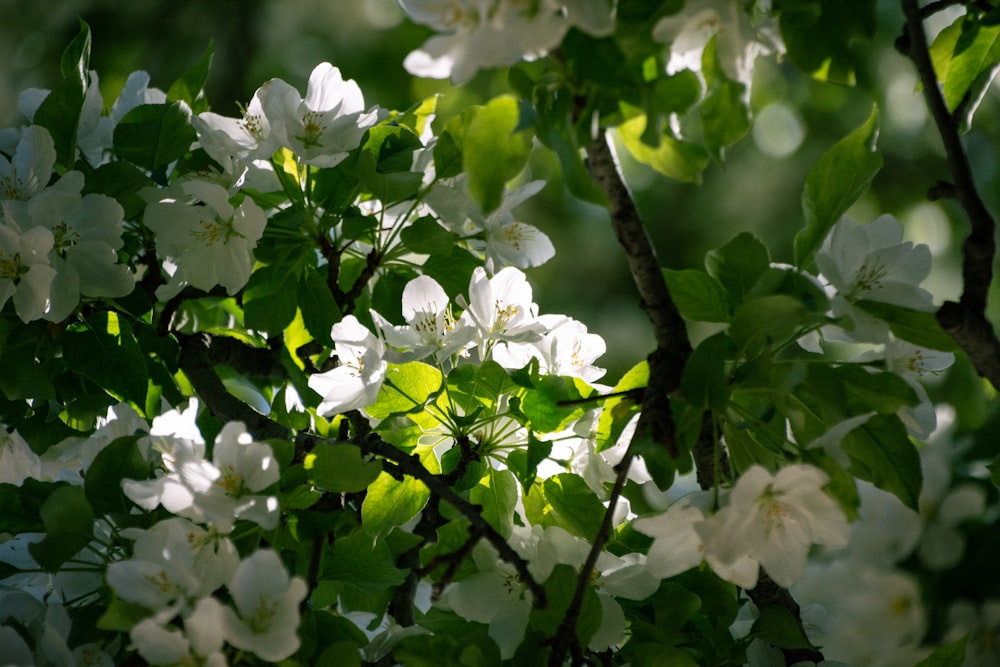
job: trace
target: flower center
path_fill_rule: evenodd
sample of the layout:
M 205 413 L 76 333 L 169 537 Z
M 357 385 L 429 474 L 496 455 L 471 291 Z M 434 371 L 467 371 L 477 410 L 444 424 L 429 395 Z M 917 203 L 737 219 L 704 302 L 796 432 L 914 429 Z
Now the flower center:
M 29 271 L 29 267 L 21 263 L 20 253 L 16 253 L 11 256 L 7 256 L 0 250 L 0 279 L 5 279 L 17 282 L 18 279 Z
M 76 230 L 70 227 L 67 223 L 63 222 L 55 226 L 52 231 L 54 239 L 53 249 L 58 253 L 62 254 L 66 249 L 75 245 L 82 236 Z
M 878 288 L 881 287 L 882 281 L 889 273 L 887 268 L 870 258 L 866 258 L 862 265 L 858 270 L 855 276 L 855 288 L 852 292 L 852 296 L 859 296 Z
M 277 604 L 275 603 L 269 603 L 265 596 L 260 597 L 257 607 L 252 616 L 248 621 L 248 625 L 255 634 L 262 634 L 268 631 L 275 617 Z
M 302 142 L 305 148 L 311 148 L 320 147 L 321 145 L 319 140 L 323 132 L 327 129 L 325 125 L 320 122 L 323 120 L 323 114 L 312 111 L 307 111 L 303 116 L 303 134 L 295 137 Z
M 197 227 L 191 230 L 189 234 L 192 238 L 208 246 L 213 246 L 220 242 L 224 244 L 229 242 L 234 236 L 241 238 L 245 238 L 242 234 L 235 230 L 232 218 L 224 219 L 217 218 L 211 220 L 207 219 L 203 219 L 198 222 Z
M 244 491 L 243 478 L 230 466 L 223 466 L 221 469 L 221 476 L 214 482 L 225 491 L 228 496 L 235 497 L 242 496 Z

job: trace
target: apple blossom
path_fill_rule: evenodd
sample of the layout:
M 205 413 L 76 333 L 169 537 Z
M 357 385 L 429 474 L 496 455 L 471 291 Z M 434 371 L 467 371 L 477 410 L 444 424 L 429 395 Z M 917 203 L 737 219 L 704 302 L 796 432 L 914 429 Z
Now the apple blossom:
M 842 509 L 821 488 L 830 480 L 825 473 L 809 465 L 793 464 L 782 468 L 774 476 L 759 465 L 752 466 L 740 476 L 730 494 L 728 504 L 716 514 L 695 526 L 704 543 L 705 551 L 724 565 L 731 565 L 746 556 L 758 561 L 777 584 L 787 587 L 800 578 L 805 568 L 810 544 L 817 543 L 836 548 L 847 546 L 849 531 Z M 747 588 L 757 583 L 755 578 Z
M 358 146 L 365 131 L 379 120 L 379 111 L 364 112 L 363 93 L 353 80 L 344 80 L 339 69 L 325 61 L 314 68 L 309 78 L 306 96 L 302 98 L 296 89 L 282 79 L 271 79 L 258 90 L 261 108 L 269 123 L 271 132 L 279 144 L 288 148 L 304 163 L 320 167 L 333 167 L 340 163 L 350 151 Z
M 290 657 L 299 647 L 300 641 L 296 633 L 299 621 L 298 605 L 306 596 L 308 591 L 305 580 L 299 577 L 289 577 L 288 572 L 274 551 L 261 549 L 240 562 L 227 585 L 236 610 L 225 606 L 222 619 L 226 641 L 236 647 L 253 653 L 264 660 L 275 662 Z
M 384 344 L 366 328 L 351 314 L 331 328 L 331 336 L 335 343 L 335 352 L 339 365 L 328 372 L 312 374 L 309 378 L 309 386 L 322 396 L 323 400 L 317 409 L 318 413 L 325 416 L 362 408 L 374 402 L 385 376 L 387 366 Z
M 152 665 L 198 664 L 207 667 L 226 667 L 227 661 L 221 650 L 224 644 L 223 627 L 223 606 L 216 598 L 209 597 L 198 600 L 193 609 L 184 619 L 184 631 L 168 629 L 152 618 L 143 619 L 130 630 L 129 635 L 140 656 Z
M 33 451 L 21 435 L 15 430 L 8 432 L 6 426 L 0 423 L 0 483 L 7 483 L 21 486 L 27 478 L 42 479 L 42 465 L 38 454 Z
M 169 282 L 156 290 L 158 298 L 166 300 L 176 295 L 188 285 L 207 291 L 218 285 L 225 287 L 230 294 L 234 294 L 245 285 L 250 275 L 254 260 L 252 251 L 263 234 L 266 221 L 263 211 L 248 198 L 236 207 L 230 204 L 226 190 L 217 185 L 200 181 L 187 181 L 180 185 L 183 194 L 193 199 L 197 206 L 170 197 L 151 203 L 146 207 L 144 222 L 156 235 L 156 245 L 161 258 L 168 259 L 176 266 Z
M 524 274 L 514 267 L 505 268 L 489 279 L 483 267 L 476 267 L 470 281 L 467 306 L 460 318 L 475 327 L 475 340 L 480 360 L 485 360 L 496 342 L 529 342 L 539 340 L 544 326 L 537 322 L 537 306 L 532 301 L 532 292 Z
M 0 153 L 0 200 L 13 200 L 26 201 L 46 188 L 51 177 L 56 158 L 54 142 L 48 130 L 40 126 L 32 125 L 23 129 L 13 155 L 10 159 Z

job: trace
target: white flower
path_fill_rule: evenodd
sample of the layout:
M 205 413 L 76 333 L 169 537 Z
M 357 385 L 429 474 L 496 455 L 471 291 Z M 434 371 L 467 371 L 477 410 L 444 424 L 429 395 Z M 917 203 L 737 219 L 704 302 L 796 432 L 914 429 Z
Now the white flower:
M 596 334 L 588 333 L 586 326 L 579 321 L 560 315 L 540 315 L 536 321 L 546 327 L 541 339 L 530 343 L 501 343 L 494 348 L 493 357 L 504 368 L 522 368 L 533 357 L 538 359 L 540 372 L 552 375 L 578 377 L 592 384 L 604 375 L 605 370 L 592 364 L 607 350 L 603 338 Z
M 969 635 L 963 667 L 989 667 L 1000 664 L 1000 602 L 996 599 L 985 599 L 979 605 L 963 599 L 957 602 L 948 610 L 948 618 L 950 629 L 944 641 L 957 641 L 967 634 Z
M 888 215 L 884 215 L 865 225 L 858 225 L 846 218 L 841 219 L 833 228 L 816 255 L 816 264 L 835 292 L 831 304 L 834 314 L 844 319 L 843 325 L 849 332 L 849 339 L 840 339 L 829 327 L 823 330 L 824 337 L 833 340 L 884 342 L 888 334 L 888 325 L 856 307 L 854 303 L 860 300 L 876 301 L 928 312 L 934 308 L 930 294 L 917 286 L 928 276 L 931 266 L 931 254 L 927 245 L 902 242 L 903 227 L 899 221 Z
M 81 196 L 84 180 L 83 173 L 72 171 L 64 175 L 57 183 L 35 198 L 28 205 L 29 221 L 17 221 L 23 229 L 28 225 L 44 227 L 52 233 L 54 241 L 49 255 L 50 263 L 57 273 L 50 287 L 50 303 L 44 319 L 57 322 L 65 320 L 78 305 L 81 295 L 92 297 L 120 297 L 129 294 L 135 286 L 134 276 L 127 266 L 119 263 L 117 251 L 123 246 L 123 209 L 113 198 L 93 193 Z
M 915 406 L 904 406 L 897 413 L 911 434 L 920 438 L 926 438 L 936 429 L 937 421 L 935 409 L 924 387 L 918 380 L 927 375 L 937 374 L 954 364 L 954 354 L 923 348 L 890 336 L 884 351 L 887 369 L 903 377 L 916 393 L 919 401 Z
M 539 192 L 545 185 L 544 180 L 532 181 L 512 191 L 505 192 L 499 207 L 487 216 L 483 215 L 480 207 L 466 189 L 464 177 L 456 177 L 451 184 L 436 184 L 424 200 L 451 230 L 465 238 L 470 248 L 482 254 L 497 267 L 514 266 L 522 269 L 541 265 L 553 257 L 555 252 L 550 239 L 534 226 L 517 220 L 512 211 L 522 203 Z
M 277 138 L 271 130 L 271 126 L 261 104 L 261 89 L 258 89 L 244 109 L 242 118 L 229 118 L 213 112 L 204 112 L 192 117 L 192 124 L 197 132 L 201 146 L 214 159 L 219 162 L 230 157 L 237 157 L 245 159 L 262 159 L 269 160 L 279 145 Z
M 33 451 L 24 439 L 16 430 L 8 433 L 4 426 L 0 423 L 0 483 L 7 483 L 21 486 L 27 478 L 42 480 L 42 465 L 38 454 Z
M 227 607 L 222 610 L 226 641 L 240 649 L 252 652 L 264 660 L 276 662 L 289 657 L 299 649 L 300 641 L 296 633 L 299 621 L 298 606 L 308 592 L 305 581 L 299 577 L 290 578 L 287 571 L 275 552 L 268 550 L 259 550 L 241 562 L 227 585 L 237 612 Z
M 410 281 L 404 288 L 402 296 L 402 314 L 409 326 L 394 326 L 375 311 L 371 311 L 371 316 L 390 347 L 399 351 L 391 357 L 394 364 L 423 359 L 433 354 L 439 362 L 462 350 L 473 338 L 475 331 L 467 321 L 456 321 L 452 314 L 448 296 L 437 282 L 429 276 L 420 276 Z
M 157 289 L 156 294 L 162 301 L 171 298 L 188 285 L 207 291 L 218 285 L 224 286 L 229 294 L 234 294 L 245 285 L 250 275 L 254 260 L 252 251 L 263 233 L 266 221 L 263 211 L 248 198 L 235 208 L 230 204 L 226 190 L 217 185 L 200 181 L 187 181 L 180 186 L 185 195 L 192 197 L 202 205 L 190 205 L 169 198 L 146 206 L 144 222 L 156 235 L 156 246 L 161 259 L 168 259 L 177 267 L 169 282 Z
M 529 3 L 518 0 L 399 0 L 403 9 L 414 21 L 446 34 L 433 36 L 404 60 L 404 66 L 412 75 L 436 78 L 450 78 L 456 84 L 467 81 L 480 69 L 513 65 L 523 58 L 533 58 L 559 45 L 568 29 L 574 25 L 591 34 L 606 35 L 613 31 L 614 25 L 611 3 L 601 0 L 545 0 Z
M 739 557 L 732 563 L 722 563 L 712 554 L 706 554 L 705 547 L 696 526 L 706 520 L 708 505 L 714 500 L 714 492 L 695 492 L 677 500 L 666 512 L 636 520 L 633 525 L 636 530 L 655 539 L 647 554 L 647 567 L 653 576 L 662 579 L 673 577 L 702 563 L 706 558 L 713 569 L 721 578 L 747 588 L 752 588 L 759 573 L 758 561 L 748 556 Z
M 951 465 L 951 441 L 945 440 L 929 444 L 921 453 L 923 483 L 918 501 L 918 506 L 924 525 L 918 548 L 918 555 L 922 563 L 930 570 L 939 571 L 951 569 L 960 562 L 965 552 L 965 536 L 959 528 L 961 523 L 982 518 L 986 507 L 986 495 L 983 489 L 971 482 L 953 484 Z
M 309 376 L 309 386 L 324 398 L 317 408 L 318 413 L 325 416 L 363 408 L 376 401 L 387 367 L 384 344 L 366 328 L 351 314 L 331 328 L 331 336 L 335 343 L 335 351 L 339 365 L 330 371 Z
M 52 171 L 57 157 L 53 140 L 47 129 L 40 126 L 31 125 L 22 131 L 14 153 L 10 160 L 0 153 L 0 200 L 15 200 L 26 201 L 45 189 L 52 175 Z
M 378 110 L 364 112 L 363 92 L 353 80 L 343 80 L 340 70 L 326 61 L 316 66 L 310 76 L 306 95 L 303 99 L 296 89 L 282 79 L 271 79 L 258 90 L 262 111 L 270 124 L 271 131 L 280 144 L 291 149 L 303 163 L 321 167 L 333 167 L 340 163 L 350 151 L 358 146 L 366 130 L 378 121 Z
M 250 520 L 269 530 L 276 526 L 279 518 L 277 497 L 257 494 L 276 482 L 279 476 L 278 467 L 269 444 L 253 442 L 242 423 L 230 422 L 225 425 L 216 438 L 212 463 L 204 459 L 205 444 L 179 439 L 174 440 L 163 460 L 167 474 L 150 481 L 123 480 L 123 491 L 132 501 L 149 510 L 161 504 L 169 511 L 197 522 L 211 524 L 220 532 L 229 533 L 236 519 Z
M 729 504 L 711 518 L 695 527 L 703 539 L 706 552 L 728 566 L 746 555 L 758 561 L 776 583 L 786 588 L 800 578 L 805 568 L 809 548 L 813 542 L 835 548 L 846 546 L 850 534 L 842 509 L 821 488 L 830 480 L 825 473 L 809 465 L 793 464 L 782 468 L 773 476 L 761 466 L 754 465 L 740 476 L 729 497 Z
M 34 227 L 22 233 L 19 229 L 0 222 L 0 309 L 9 299 L 13 301 L 16 312 L 22 321 L 29 322 L 42 317 L 48 306 L 50 288 L 56 274 L 55 270 L 50 266 L 48 256 L 54 242 L 52 232 L 42 227 Z M 7 209 L 7 201 L 3 206 Z
M 213 597 L 199 599 L 192 612 L 184 618 L 184 632 L 168 629 L 151 618 L 145 619 L 131 628 L 129 635 L 139 655 L 151 665 L 197 664 L 206 667 L 224 667 L 227 663 L 221 650 L 224 643 L 223 629 L 224 617 L 223 606 Z
M 476 328 L 476 341 L 480 360 L 485 360 L 494 343 L 503 341 L 524 342 L 539 340 L 544 329 L 543 325 L 537 322 L 537 307 L 532 301 L 532 291 L 523 272 L 513 267 L 505 268 L 491 278 L 487 278 L 486 271 L 481 267 L 476 267 L 470 280 L 468 304 L 461 318 Z

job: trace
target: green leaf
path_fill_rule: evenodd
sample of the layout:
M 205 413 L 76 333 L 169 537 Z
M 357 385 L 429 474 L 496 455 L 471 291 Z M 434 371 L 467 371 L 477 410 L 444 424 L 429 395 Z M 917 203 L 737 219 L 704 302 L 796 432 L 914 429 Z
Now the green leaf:
M 933 312 L 919 311 L 888 303 L 866 300 L 861 300 L 853 304 L 862 310 L 886 322 L 896 337 L 918 346 L 941 351 L 956 352 L 958 348 L 953 340 L 940 326 Z
M 474 269 L 482 265 L 481 261 L 477 259 L 466 250 L 454 248 L 447 255 L 432 254 L 422 266 L 422 272 L 436 280 L 451 299 L 467 292 Z
M 401 231 L 400 237 L 404 245 L 415 253 L 446 257 L 450 255 L 459 236 L 443 227 L 431 216 L 422 216 Z
M 656 114 L 684 113 L 696 103 L 701 96 L 701 84 L 697 75 L 693 71 L 685 69 L 672 75 L 666 76 L 660 76 L 654 81 L 648 109 Z
M 965 662 L 967 647 L 970 636 L 966 635 L 957 641 L 942 645 L 936 648 L 931 654 L 915 665 L 915 667 L 961 667 Z
M 405 581 L 407 572 L 394 566 L 394 558 L 385 540 L 377 540 L 363 531 L 359 530 L 344 537 L 337 536 L 332 547 L 324 556 L 320 570 L 320 580 L 331 581 L 366 592 L 379 593 L 389 588 L 401 585 Z
M 172 102 L 184 102 L 189 106 L 194 114 L 200 113 L 208 110 L 208 104 L 205 97 L 204 87 L 207 81 L 210 70 L 214 52 L 214 44 L 210 42 L 205 52 L 199 60 L 170 86 L 167 92 L 167 101 Z
M 622 431 L 629 420 L 633 411 L 637 407 L 636 402 L 627 397 L 617 396 L 605 400 L 598 423 L 596 452 L 600 452 L 615 445 Z M 614 387 L 611 393 L 617 393 L 646 388 L 649 378 L 649 370 L 648 363 L 644 360 L 631 368 Z
M 245 288 L 243 300 L 244 312 L 244 321 L 247 328 L 259 331 L 264 331 L 271 335 L 280 334 L 295 318 L 297 297 L 299 293 L 299 278 L 303 267 L 289 264 L 259 266 L 251 276 Z
M 145 356 L 134 337 L 130 323 L 115 312 L 102 311 L 89 316 L 84 323 L 71 325 L 66 332 L 63 341 L 63 352 L 67 365 L 76 372 L 87 377 L 110 392 L 139 406 L 144 406 L 148 384 L 148 374 Z
M 680 182 L 701 183 L 702 173 L 708 164 L 709 159 L 705 149 L 694 143 L 676 139 L 665 133 L 655 133 L 659 143 L 653 147 L 643 141 L 643 137 L 647 130 L 647 116 L 639 115 L 617 126 L 617 133 L 624 146 L 635 159 L 650 166 L 661 174 Z
M 530 428 L 536 432 L 545 433 L 558 430 L 571 420 L 582 414 L 583 409 L 579 404 L 559 405 L 564 401 L 573 401 L 584 397 L 582 391 L 588 394 L 593 392 L 583 382 L 571 377 L 543 376 L 533 388 L 526 391 L 521 400 L 521 409 L 530 421 Z
M 991 463 L 987 465 L 987 469 L 989 470 L 992 483 L 997 487 L 1000 488 L 1000 455 L 991 462 Z
M 481 478 L 477 486 L 471 489 L 469 498 L 470 502 L 481 507 L 481 516 L 507 540 L 512 535 L 514 523 L 514 509 L 517 502 L 517 481 L 510 470 L 496 470 L 490 467 L 486 475 Z
M 847 434 L 841 443 L 844 451 L 851 457 L 852 463 L 848 471 L 857 477 L 871 482 L 879 488 L 895 495 L 908 507 L 917 510 L 920 491 L 922 487 L 922 471 L 919 456 L 902 423 L 895 415 L 875 415 L 867 422 Z
M 147 203 L 137 194 L 144 188 L 154 185 L 145 173 L 130 163 L 122 161 L 113 161 L 102 165 L 88 175 L 83 189 L 82 194 L 96 193 L 114 197 L 123 208 L 125 220 L 137 218 L 145 207 Z
M 749 356 L 757 355 L 763 348 L 768 348 L 772 345 L 786 342 L 789 337 L 810 322 L 810 316 L 816 318 L 815 314 L 809 312 L 800 300 L 786 295 L 779 294 L 766 296 L 748 301 L 742 305 L 736 313 L 729 330 L 730 335 L 735 345 Z
M 306 328 L 315 340 L 326 346 L 332 347 L 334 343 L 331 337 L 331 328 L 342 319 L 342 314 L 325 280 L 320 274 L 318 270 L 311 266 L 306 266 L 299 281 L 297 302 Z
M 730 342 L 728 337 L 723 331 L 702 341 L 693 351 L 686 363 L 681 380 L 680 388 L 685 400 L 695 407 L 712 410 L 721 413 L 726 412 L 729 393 L 728 383 L 729 375 L 727 365 L 730 349 Z
M 378 463 L 364 459 L 358 447 L 346 444 L 319 443 L 306 458 L 304 465 L 310 482 L 323 490 L 334 493 L 357 493 L 364 490 L 379 477 L 383 469 Z
M 729 322 L 732 316 L 728 295 L 720 282 L 703 271 L 693 270 L 679 270 L 663 269 L 663 274 L 673 301 L 681 315 L 687 320 L 707 322 Z
M 45 527 L 46 536 L 41 542 L 29 544 L 29 552 L 42 569 L 50 572 L 58 569 L 93 539 L 94 512 L 87 500 L 82 488 L 74 486 L 61 486 L 52 493 L 41 506 L 39 514 Z
M 369 534 L 377 537 L 385 535 L 394 527 L 407 523 L 425 506 L 430 496 L 430 491 L 421 481 L 409 476 L 404 476 L 403 481 L 399 481 L 384 471 L 368 488 L 362 507 L 362 524 Z M 425 468 L 433 474 L 440 473 L 440 468 L 432 447 L 418 447 L 416 452 Z
M 592 541 L 598 533 L 606 509 L 598 498 L 581 477 L 572 473 L 561 473 L 548 478 L 541 484 L 532 487 L 525 502 L 525 510 L 528 520 L 533 524 L 547 526 L 558 526 L 575 535 Z
M 954 112 L 966 97 L 969 107 L 965 110 L 966 126 L 971 123 L 971 118 L 985 90 L 993 79 L 1000 61 L 1000 25 L 984 25 L 969 14 L 965 14 L 939 33 L 930 48 L 930 55 L 949 110 Z
M 814 648 L 803 634 L 796 619 L 790 611 L 778 605 L 772 604 L 762 608 L 751 629 L 751 636 L 760 639 L 782 649 L 807 649 Z
M 875 151 L 878 132 L 878 108 L 874 107 L 865 123 L 832 146 L 811 168 L 806 177 L 802 198 L 802 204 L 807 226 L 798 232 L 794 241 L 795 260 L 798 267 L 806 267 L 832 227 L 848 209 L 868 188 L 883 163 L 883 157 Z
M 896 373 L 888 372 L 872 373 L 856 365 L 845 365 L 830 369 L 830 382 L 835 384 L 845 396 L 852 407 L 851 414 L 858 414 L 873 410 L 883 414 L 893 414 L 902 407 L 916 405 L 919 401 L 916 392 L 908 382 Z
M 469 191 L 480 205 L 484 214 L 490 213 L 500 205 L 505 189 L 506 183 L 520 173 L 526 163 L 532 144 L 533 133 L 526 130 L 518 131 L 520 112 L 518 101 L 513 97 L 507 95 L 494 98 L 484 107 L 474 107 L 465 128 L 463 143 L 463 167 L 467 175 Z
M 801 69 L 820 81 L 850 85 L 854 85 L 858 58 L 854 46 L 855 42 L 868 39 L 874 34 L 876 26 L 875 0 L 839 0 L 832 2 L 821 0 L 781 0 L 779 16 L 781 34 L 790 60 Z
M 92 39 L 89 24 L 79 19 L 80 30 L 63 51 L 60 64 L 60 72 L 62 79 L 47 96 L 36 111 L 33 120 L 34 124 L 46 127 L 53 139 L 57 155 L 57 163 L 69 169 L 74 167 L 77 137 L 80 116 L 89 82 L 89 64 Z
M 448 397 L 463 409 L 466 414 L 472 414 L 480 405 L 492 410 L 496 407 L 501 395 L 513 393 L 518 389 L 506 370 L 493 360 L 488 360 L 479 365 L 467 364 L 456 367 L 448 374 Z
M 168 165 L 186 154 L 197 137 L 189 119 L 189 113 L 180 102 L 169 104 L 143 104 L 132 109 L 120 120 L 114 131 L 113 146 L 117 155 L 153 172 L 163 174 Z
M 122 492 L 122 480 L 127 479 L 144 480 L 149 476 L 150 468 L 143 458 L 137 443 L 140 435 L 131 435 L 118 438 L 109 444 L 97 454 L 85 474 L 84 483 L 84 491 L 87 500 L 98 514 L 127 514 L 134 505 Z
M 717 51 L 718 37 L 713 37 L 704 50 L 702 69 L 708 89 L 700 107 L 703 137 L 704 143 L 714 158 L 719 162 L 723 161 L 724 149 L 740 140 L 750 129 L 751 125 L 747 86 L 743 84 L 729 79 L 718 62 Z
M 411 362 L 401 365 L 389 364 L 375 403 L 366 408 L 366 412 L 374 418 L 382 419 L 392 414 L 406 413 L 421 407 L 441 389 L 443 377 L 440 371 L 430 365 L 420 362 Z
M 742 232 L 721 247 L 708 252 L 705 259 L 705 264 L 708 274 L 717 280 L 728 294 L 731 308 L 735 309 L 743 303 L 750 291 L 770 266 L 770 255 L 763 243 L 749 232 Z
M 20 487 L 7 483 L 0 483 L 0 532 L 14 534 L 24 532 L 44 532 L 45 526 L 40 517 L 41 507 L 47 499 L 60 485 L 27 478 Z
M 382 165 L 377 162 L 378 157 L 370 151 L 366 150 L 361 152 L 357 159 L 356 170 L 360 181 L 374 197 L 386 204 L 391 204 L 411 197 L 419 190 L 423 175 L 409 171 L 398 171 L 384 172 L 380 170 Z M 412 159 L 412 149 L 409 154 Z

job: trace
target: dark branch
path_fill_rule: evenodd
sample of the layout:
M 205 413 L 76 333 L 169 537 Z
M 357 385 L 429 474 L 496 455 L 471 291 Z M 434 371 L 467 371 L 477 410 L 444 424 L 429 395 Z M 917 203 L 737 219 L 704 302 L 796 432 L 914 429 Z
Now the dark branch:
M 995 255 L 995 222 L 978 193 L 968 158 L 960 139 L 958 122 L 954 114 L 949 112 L 930 57 L 927 38 L 922 22 L 924 15 L 915 0 L 901 0 L 906 20 L 906 45 L 922 84 L 926 103 L 934 120 L 946 152 L 948 165 L 955 183 L 948 193 L 956 197 L 970 219 L 971 230 L 963 246 L 963 292 L 958 303 L 946 302 L 937 314 L 939 322 L 970 358 L 978 372 L 999 389 L 1000 342 L 985 315 L 989 288 L 992 282 L 992 266 Z
M 206 333 L 195 335 L 178 335 L 181 349 L 180 358 L 180 366 L 188 378 L 197 394 L 204 402 L 214 416 L 223 421 L 242 421 L 250 434 L 258 441 L 272 438 L 285 439 L 289 438 L 289 430 L 285 427 L 257 412 L 228 392 L 213 368 L 209 353 L 212 343 L 212 337 Z

